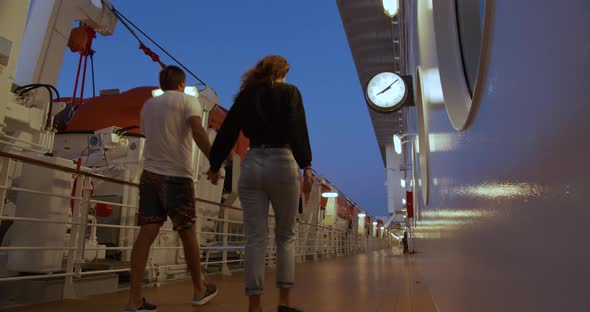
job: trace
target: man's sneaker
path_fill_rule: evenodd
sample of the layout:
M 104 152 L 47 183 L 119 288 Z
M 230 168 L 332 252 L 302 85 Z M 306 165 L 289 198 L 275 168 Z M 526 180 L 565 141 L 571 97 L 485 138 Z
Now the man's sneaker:
M 295 308 L 291 308 L 286 306 L 280 305 L 278 308 L 278 312 L 303 312 L 303 310 L 300 310 Z
M 206 291 L 205 295 L 201 298 L 193 298 L 192 303 L 192 305 L 199 306 L 200 306 L 204 305 L 210 301 L 217 295 L 218 291 L 216 285 L 212 284 L 207 284 L 206 287 Z
M 137 309 L 129 308 L 128 307 L 123 310 L 123 312 L 157 312 L 157 306 L 152 304 L 148 303 L 145 298 L 143 298 L 143 302 Z

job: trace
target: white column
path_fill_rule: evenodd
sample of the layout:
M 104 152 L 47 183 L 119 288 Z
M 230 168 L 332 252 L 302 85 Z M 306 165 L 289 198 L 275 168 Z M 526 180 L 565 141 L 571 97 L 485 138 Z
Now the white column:
M 27 12 L 29 5 L 29 1 L 17 0 L 4 0 L 0 2 L 0 102 L 3 106 L 8 100 L 8 91 L 10 90 L 16 71 L 16 66 L 22 39 L 25 28 Z M 0 123 L 4 120 L 5 111 L 0 111 Z
M 386 146 L 386 168 L 387 186 L 388 210 L 389 214 L 393 214 L 397 210 L 402 210 L 402 202 L 401 187 L 400 182 L 402 177 L 399 170 L 400 168 L 400 163 L 401 159 L 397 153 L 395 153 L 393 142 Z

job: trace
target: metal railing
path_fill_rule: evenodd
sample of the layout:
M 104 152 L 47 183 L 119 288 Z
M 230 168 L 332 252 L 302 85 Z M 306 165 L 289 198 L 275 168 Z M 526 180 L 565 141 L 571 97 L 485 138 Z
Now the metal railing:
M 0 283 L 27 280 L 35 280 L 49 278 L 64 278 L 63 300 L 77 297 L 74 285 L 77 280 L 85 276 L 126 272 L 130 268 L 116 268 L 105 270 L 95 270 L 85 269 L 87 251 L 95 252 L 120 251 L 122 255 L 120 264 L 125 264 L 123 254 L 130 253 L 132 242 L 126 245 L 106 247 L 86 246 L 88 234 L 95 235 L 97 229 L 102 228 L 119 229 L 119 237 L 125 231 L 132 231 L 131 237 L 135 237 L 135 232 L 139 227 L 127 224 L 112 224 L 98 223 L 91 212 L 92 205 L 99 203 L 117 206 L 122 210 L 127 208 L 127 215 L 134 215 L 130 212 L 137 210 L 137 203 L 113 202 L 91 198 L 92 180 L 100 180 L 137 189 L 138 183 L 121 180 L 9 153 L 0 152 L 0 159 L 4 160 L 4 165 L 9 167 L 11 160 L 70 173 L 76 184 L 76 192 L 72 197 L 36 190 L 10 186 L 6 177 L 0 177 L 0 198 L 5 198 L 8 191 L 33 194 L 44 196 L 70 199 L 74 201 L 71 219 L 59 220 L 36 218 L 4 216 L 4 205 L 0 205 L 0 221 L 63 224 L 70 228 L 69 238 L 63 246 L 20 246 L 0 247 L 0 252 L 29 251 L 64 251 L 65 261 L 61 271 L 48 274 L 38 274 L 18 276 L 0 277 Z M 243 264 L 243 254 L 245 239 L 242 233 L 242 221 L 230 219 L 230 211 L 241 211 L 241 208 L 223 204 L 200 198 L 195 198 L 197 203 L 217 206 L 220 210 L 218 217 L 207 216 L 197 213 L 196 224 L 196 234 L 201 244 L 202 266 L 207 269 L 213 266 L 218 267 L 220 273 L 228 275 L 234 270 L 239 270 Z M 337 256 L 359 253 L 391 246 L 392 242 L 389 237 L 381 238 L 371 237 L 337 229 L 333 227 L 298 221 L 298 234 L 296 244 L 296 258 L 299 263 Z M 180 263 L 162 265 L 150 260 L 146 269 L 149 281 L 158 283 L 164 274 L 188 274 L 186 264 Z M 274 240 L 274 217 L 271 213 L 269 223 L 267 255 L 267 265 L 273 266 L 276 258 Z M 181 251 L 183 247 L 179 244 L 172 246 L 163 246 L 158 242 L 153 244 L 150 253 L 150 259 L 154 257 L 154 253 L 160 251 Z M 212 230 L 203 230 L 205 222 L 213 223 Z M 162 228 L 161 233 L 173 232 L 171 228 Z M 183 260 L 183 256 L 176 253 L 177 260 Z

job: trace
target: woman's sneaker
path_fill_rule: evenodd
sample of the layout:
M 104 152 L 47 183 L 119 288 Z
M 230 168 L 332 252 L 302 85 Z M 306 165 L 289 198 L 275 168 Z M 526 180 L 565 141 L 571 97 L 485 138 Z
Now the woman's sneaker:
M 152 304 L 148 303 L 144 297 L 143 299 L 143 303 L 136 309 L 130 308 L 126 308 L 122 311 L 125 312 L 157 312 L 157 306 Z
M 206 287 L 206 291 L 205 295 L 201 298 L 193 298 L 192 303 L 192 305 L 199 306 L 200 306 L 204 305 L 210 301 L 217 295 L 218 291 L 216 285 L 212 284 L 207 284 Z
M 295 308 L 291 308 L 286 306 L 280 305 L 278 308 L 278 312 L 303 312 L 303 310 L 300 310 Z

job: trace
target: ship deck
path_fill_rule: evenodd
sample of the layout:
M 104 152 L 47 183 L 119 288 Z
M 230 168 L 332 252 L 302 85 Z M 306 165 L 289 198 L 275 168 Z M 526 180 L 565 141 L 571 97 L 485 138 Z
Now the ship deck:
M 293 291 L 293 301 L 297 307 L 307 311 L 321 312 L 338 311 L 372 311 L 433 312 L 437 311 L 427 287 L 415 269 L 415 258 L 420 255 L 406 256 L 400 255 L 391 250 L 383 250 L 360 254 L 297 265 L 296 286 Z M 211 276 L 210 280 L 218 285 L 220 291 L 218 296 L 208 305 L 201 307 L 192 307 L 189 303 L 192 289 L 190 281 L 175 282 L 158 287 L 149 287 L 144 289 L 145 296 L 151 301 L 159 306 L 157 311 L 173 311 L 177 312 L 192 311 L 212 312 L 231 311 L 247 311 L 247 297 L 243 294 L 243 272 L 237 272 L 229 276 Z M 121 311 L 126 302 L 127 291 L 118 292 L 78 299 L 10 309 L 9 312 L 26 311 L 42 312 L 57 311 L 81 311 L 88 312 Z M 276 299 L 279 293 L 274 287 L 274 270 L 267 269 L 265 286 L 264 311 L 276 311 Z

